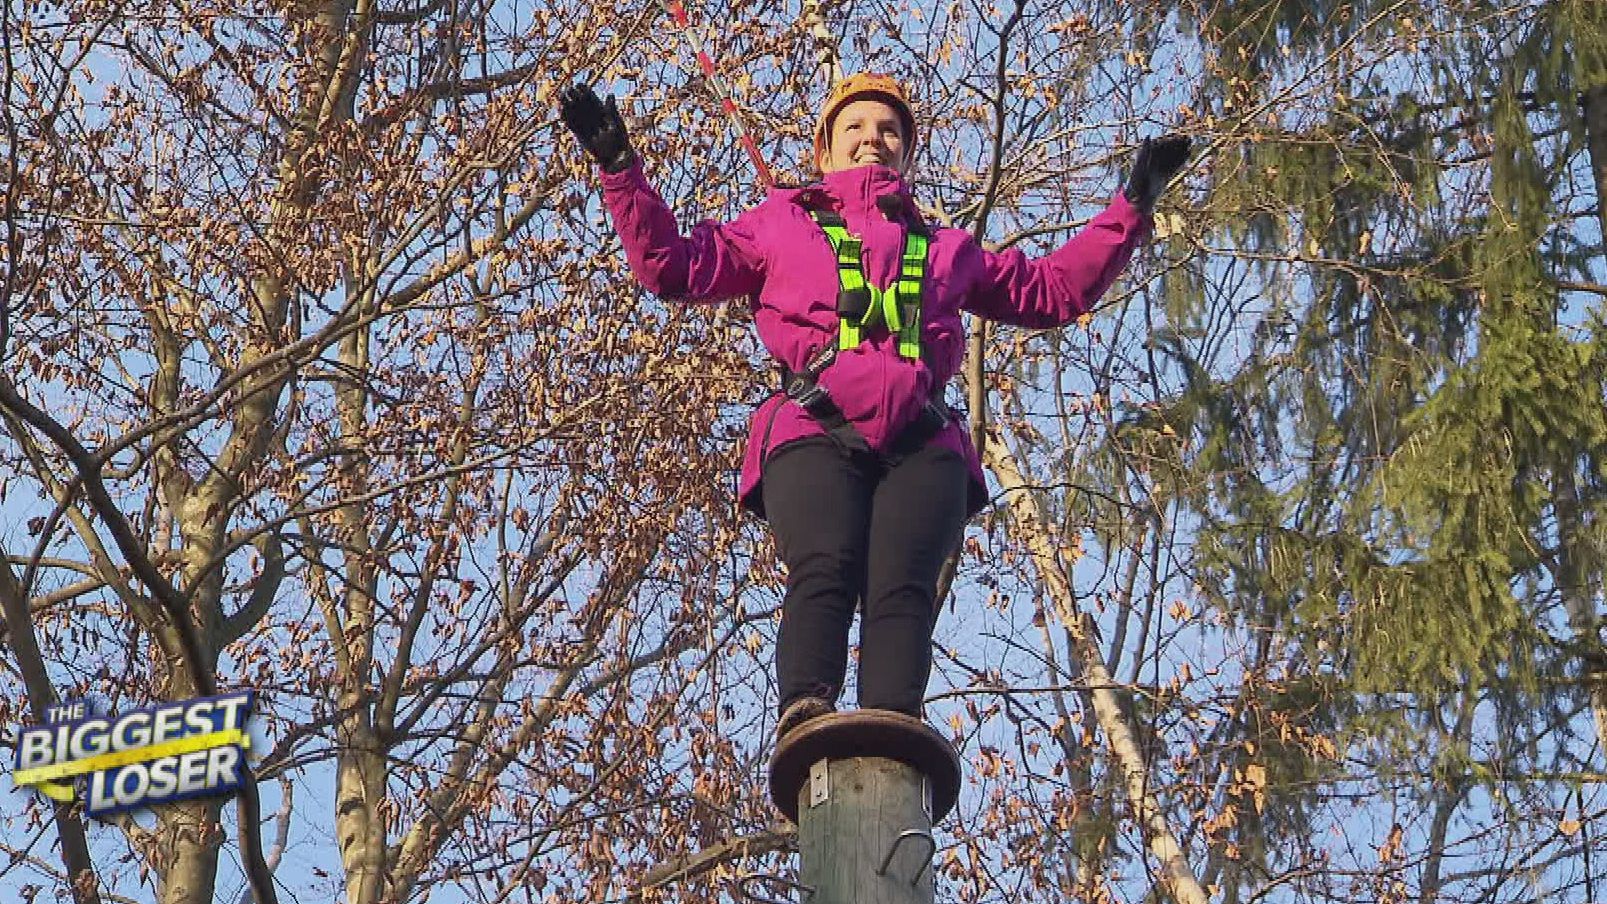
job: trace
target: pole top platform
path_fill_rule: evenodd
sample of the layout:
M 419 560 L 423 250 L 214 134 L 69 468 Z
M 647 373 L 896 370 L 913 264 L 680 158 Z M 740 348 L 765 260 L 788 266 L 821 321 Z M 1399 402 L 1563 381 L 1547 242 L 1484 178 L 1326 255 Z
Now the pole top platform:
M 924 721 L 901 713 L 883 710 L 851 710 L 815 717 L 783 737 L 770 764 L 770 789 L 774 805 L 794 823 L 798 822 L 799 795 L 806 782 L 811 766 L 822 759 L 881 758 L 900 762 L 917 770 L 931 782 L 933 823 L 945 817 L 957 803 L 961 773 L 959 756 L 947 739 Z

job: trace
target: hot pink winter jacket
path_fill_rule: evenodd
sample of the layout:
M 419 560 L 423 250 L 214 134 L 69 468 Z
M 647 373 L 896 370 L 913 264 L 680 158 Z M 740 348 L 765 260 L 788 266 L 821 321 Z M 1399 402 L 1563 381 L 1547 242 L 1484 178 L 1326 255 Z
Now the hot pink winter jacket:
M 802 370 L 813 352 L 838 339 L 836 254 L 809 209 L 834 210 L 863 241 L 863 261 L 868 278 L 880 287 L 890 286 L 899 270 L 907 223 L 918 215 L 907 188 L 895 169 L 872 165 L 826 174 L 822 182 L 803 188 L 774 188 L 763 202 L 728 223 L 702 222 L 683 238 L 670 210 L 637 166 L 602 177 L 605 200 L 635 276 L 644 288 L 670 300 L 709 302 L 747 296 L 760 340 L 772 355 L 791 370 Z M 895 335 L 873 330 L 858 348 L 841 352 L 820 381 L 873 450 L 882 451 L 920 414 L 934 381 L 943 385 L 957 372 L 966 349 L 961 310 L 992 320 L 1033 328 L 1059 327 L 1082 315 L 1109 288 L 1150 228 L 1150 219 L 1120 195 L 1061 249 L 1033 261 L 1018 249 L 986 252 L 962 229 L 938 229 L 932 232 L 922 302 L 923 361 L 900 358 Z M 766 457 L 779 446 L 823 431 L 805 411 L 778 392 L 754 412 L 738 491 L 743 504 L 762 514 L 758 489 Z M 973 515 L 986 497 L 979 459 L 964 425 L 956 420 L 931 441 L 959 452 L 971 468 L 970 510 Z

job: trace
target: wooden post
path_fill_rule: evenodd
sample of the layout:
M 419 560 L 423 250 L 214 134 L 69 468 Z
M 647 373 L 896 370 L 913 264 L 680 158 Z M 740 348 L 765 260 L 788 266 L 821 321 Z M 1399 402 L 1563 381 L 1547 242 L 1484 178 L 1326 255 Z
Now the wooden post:
M 800 882 L 815 890 L 808 904 L 932 904 L 934 898 L 931 862 L 935 847 L 927 804 L 927 781 L 916 769 L 893 760 L 875 758 L 820 760 L 811 770 L 816 776 L 800 792 L 799 814 Z
M 947 740 L 919 719 L 885 711 L 856 711 L 829 715 L 810 721 L 784 738 L 771 765 L 771 794 L 777 806 L 799 826 L 800 882 L 810 891 L 800 896 L 798 904 L 933 904 L 933 858 L 936 848 L 932 826 L 953 808 L 959 789 L 959 759 Z

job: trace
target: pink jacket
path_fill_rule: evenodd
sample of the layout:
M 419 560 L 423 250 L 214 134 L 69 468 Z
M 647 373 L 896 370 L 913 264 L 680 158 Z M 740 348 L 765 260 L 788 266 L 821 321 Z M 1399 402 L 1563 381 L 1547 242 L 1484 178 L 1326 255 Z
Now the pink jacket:
M 746 295 L 763 345 L 790 370 L 801 370 L 814 351 L 838 339 L 836 256 L 826 236 L 810 217 L 810 209 L 833 209 L 862 240 L 866 276 L 878 286 L 890 286 L 898 273 L 907 224 L 919 215 L 898 172 L 878 164 L 830 173 L 812 187 L 772 189 L 765 201 L 728 223 L 702 222 L 683 238 L 670 210 L 636 166 L 602 177 L 605 200 L 633 271 L 643 288 L 668 299 L 707 303 Z M 1031 328 L 1057 327 L 1078 318 L 1110 287 L 1150 228 L 1150 219 L 1121 196 L 1059 250 L 1033 261 L 1017 248 L 997 253 L 985 251 L 962 229 L 939 229 L 932 232 L 922 302 L 923 361 L 899 358 L 895 336 L 874 330 L 858 348 L 842 351 L 820 379 L 833 399 L 874 450 L 883 451 L 919 414 L 935 381 L 943 385 L 956 374 L 966 350 L 961 310 L 989 319 Z M 738 492 L 744 505 L 762 514 L 758 489 L 766 456 L 781 445 L 823 431 L 805 411 L 778 392 L 754 411 Z M 987 498 L 980 462 L 965 426 L 956 420 L 931 441 L 957 451 L 971 466 L 970 510 L 973 514 Z

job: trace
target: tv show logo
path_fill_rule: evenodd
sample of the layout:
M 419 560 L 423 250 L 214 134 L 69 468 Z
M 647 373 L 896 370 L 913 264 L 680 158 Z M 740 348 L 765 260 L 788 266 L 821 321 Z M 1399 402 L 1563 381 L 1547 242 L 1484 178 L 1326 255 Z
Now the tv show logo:
M 245 776 L 245 751 L 250 747 L 245 725 L 252 704 L 252 691 L 181 701 L 112 716 L 92 716 L 84 702 L 71 702 L 48 709 L 46 725 L 24 726 L 19 733 L 13 779 L 18 786 L 30 786 L 57 801 L 75 800 L 71 780 L 85 775 L 85 811 L 96 816 L 197 797 L 230 793 L 240 788 Z

